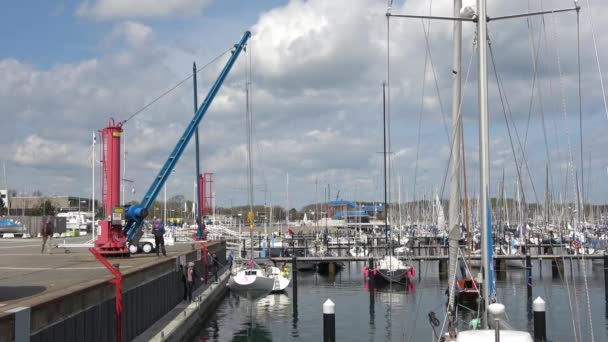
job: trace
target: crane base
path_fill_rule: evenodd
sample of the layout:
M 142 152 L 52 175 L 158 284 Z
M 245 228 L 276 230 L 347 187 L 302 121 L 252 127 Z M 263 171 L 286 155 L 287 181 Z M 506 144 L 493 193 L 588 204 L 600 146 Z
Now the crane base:
M 99 253 L 105 257 L 129 257 L 130 255 L 129 249 L 126 243 L 126 238 L 120 225 L 114 226 L 108 221 L 100 221 L 101 233 L 95 242 L 95 248 Z

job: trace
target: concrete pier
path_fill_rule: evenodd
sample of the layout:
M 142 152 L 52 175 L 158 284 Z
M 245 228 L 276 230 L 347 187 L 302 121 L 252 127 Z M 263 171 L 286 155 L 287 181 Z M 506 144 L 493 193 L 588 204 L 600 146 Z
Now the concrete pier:
M 0 266 L 3 276 L 0 280 L 0 341 L 13 341 L 25 311 L 16 308 L 29 308 L 29 341 L 104 341 L 115 340 L 115 287 L 108 281 L 114 278 L 87 249 L 72 249 L 70 253 L 54 248 L 51 255 L 40 253 L 41 239 L 0 241 Z M 131 340 L 144 331 L 171 310 L 183 299 L 184 284 L 182 280 L 180 265 L 194 260 L 199 275 L 203 272 L 203 261 L 197 260 L 199 243 L 190 243 L 168 247 L 168 257 L 152 255 L 135 255 L 129 258 L 109 260 L 113 264 L 119 264 L 123 279 L 122 340 Z M 225 242 L 210 242 L 208 246 L 210 253 L 216 253 L 219 260 L 225 260 Z

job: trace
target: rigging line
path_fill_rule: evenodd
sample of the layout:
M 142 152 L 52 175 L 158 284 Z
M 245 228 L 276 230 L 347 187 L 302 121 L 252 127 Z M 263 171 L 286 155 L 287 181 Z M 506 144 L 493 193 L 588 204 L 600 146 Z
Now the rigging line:
M 591 9 L 590 1 L 586 0 L 587 6 L 589 10 L 591 31 L 595 54 L 599 77 L 601 86 L 603 103 L 604 103 L 604 107 L 607 119 L 608 119 L 608 104 L 606 98 L 606 94 L 603 79 L 600 62 L 595 31 L 593 19 L 593 12 Z
M 424 34 L 425 38 L 425 43 L 426 49 L 428 53 L 428 58 L 429 60 L 437 94 L 443 126 L 445 131 L 448 142 L 450 137 L 446 119 L 443 107 L 443 102 L 441 97 L 441 93 L 439 87 L 439 83 L 437 77 L 432 59 L 432 54 L 431 54 L 429 38 L 430 32 L 430 21 L 428 31 L 427 33 L 427 28 L 423 25 Z
M 129 115 L 127 119 L 122 122 L 123 126 L 125 124 L 134 117 L 145 110 L 158 101 L 176 89 L 184 83 L 192 78 L 194 74 L 191 74 L 185 78 L 166 91 L 161 94 L 150 102 L 138 110 Z M 233 47 L 231 47 L 214 58 L 206 64 L 196 70 L 196 74 L 201 71 L 215 62 L 220 58 L 233 49 Z
M 533 27 L 530 21 L 530 18 L 526 18 L 529 35 L 529 40 L 531 47 L 532 56 L 533 76 L 531 93 L 528 114 L 528 120 L 524 137 L 523 147 L 526 148 L 527 144 L 531 116 L 533 108 L 535 89 L 537 89 L 539 98 L 539 105 L 541 109 L 541 117 L 543 124 L 543 129 L 546 151 L 548 157 L 549 153 L 547 145 L 546 132 L 544 126 L 544 117 L 542 105 L 542 94 L 540 84 L 540 80 L 538 80 L 538 75 L 539 71 L 538 65 L 540 54 L 538 50 L 542 36 L 542 30 L 540 30 L 538 37 L 538 43 L 534 44 L 534 36 Z M 528 1 L 528 12 L 530 12 L 530 1 Z M 538 89 L 536 87 L 538 83 Z
M 569 131 L 568 126 L 568 117 L 566 101 L 565 92 L 565 88 L 561 63 L 559 44 L 555 43 L 555 51 L 557 66 L 558 67 L 561 101 L 561 108 L 564 115 L 564 119 L 566 138 L 568 149 L 568 164 L 567 166 L 571 174 L 572 179 L 573 193 L 576 197 L 577 192 L 575 184 L 575 177 L 573 157 Z M 557 42 L 557 28 L 556 19 L 554 15 L 552 19 L 553 27 L 553 33 L 555 37 L 555 41 Z M 566 185 L 565 185 L 567 190 L 567 183 Z
M 537 204 L 539 200 L 535 187 L 529 168 L 526 155 L 524 152 L 522 156 L 523 160 L 523 165 L 517 161 L 516 151 L 513 145 L 513 140 L 507 115 L 508 112 L 518 144 L 519 149 L 523 152 L 524 150 L 521 143 L 517 129 L 514 122 L 506 94 L 504 90 L 504 86 L 501 78 L 497 71 L 496 63 L 493 51 L 492 45 L 489 41 L 489 48 L 494 72 L 497 82 L 498 89 L 503 109 L 503 115 L 504 115 L 510 140 L 512 152 L 515 160 L 523 201 L 525 204 L 525 195 L 523 187 L 523 180 L 521 176 L 521 167 L 525 165 Z M 490 36 L 489 32 L 487 36 Z
M 471 68 L 473 59 L 477 46 L 477 36 L 476 32 L 473 41 L 471 54 L 468 65 L 463 89 L 459 103 L 457 122 L 458 125 L 462 126 L 462 109 L 463 101 L 466 90 L 468 83 Z M 452 148 L 455 142 L 455 137 L 451 137 L 450 148 L 450 154 L 448 160 L 448 164 L 445 170 L 441 190 L 441 197 L 443 198 L 444 193 L 446 186 L 450 165 L 450 161 L 452 160 L 453 149 Z M 463 127 L 461 127 L 461 132 L 463 131 Z
M 416 202 L 416 196 L 417 178 L 418 172 L 419 154 L 421 126 L 422 118 L 424 110 L 424 102 L 426 83 L 426 76 L 428 60 L 428 49 L 425 53 L 425 58 L 423 72 L 422 92 L 421 97 L 419 117 L 418 124 L 418 131 L 416 149 L 416 158 L 414 171 L 413 190 L 413 201 Z M 424 28 L 424 22 L 421 18 L 421 22 Z

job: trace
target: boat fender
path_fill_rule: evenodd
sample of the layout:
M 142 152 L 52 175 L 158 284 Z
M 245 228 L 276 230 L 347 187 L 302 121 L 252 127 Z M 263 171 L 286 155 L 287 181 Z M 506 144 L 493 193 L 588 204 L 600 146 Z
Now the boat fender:
M 375 276 L 377 274 L 377 270 L 375 267 L 373 270 L 373 275 Z
M 363 269 L 363 274 L 366 278 L 368 276 L 369 272 L 367 267 L 366 265 Z
M 410 270 L 411 272 L 411 276 L 414 277 L 416 276 L 416 271 L 414 267 L 413 266 Z

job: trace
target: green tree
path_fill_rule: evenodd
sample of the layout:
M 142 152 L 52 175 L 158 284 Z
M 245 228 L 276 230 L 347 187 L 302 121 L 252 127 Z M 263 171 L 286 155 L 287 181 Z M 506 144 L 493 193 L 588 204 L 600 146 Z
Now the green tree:
M 56 212 L 56 208 L 52 205 L 51 201 L 47 199 L 42 199 L 44 200 L 40 200 L 39 204 L 33 208 L 32 207 L 31 214 L 33 216 L 54 216 Z
M 5 215 L 6 215 L 6 213 L 7 209 L 3 199 L 1 197 L 0 199 L 0 216 Z

